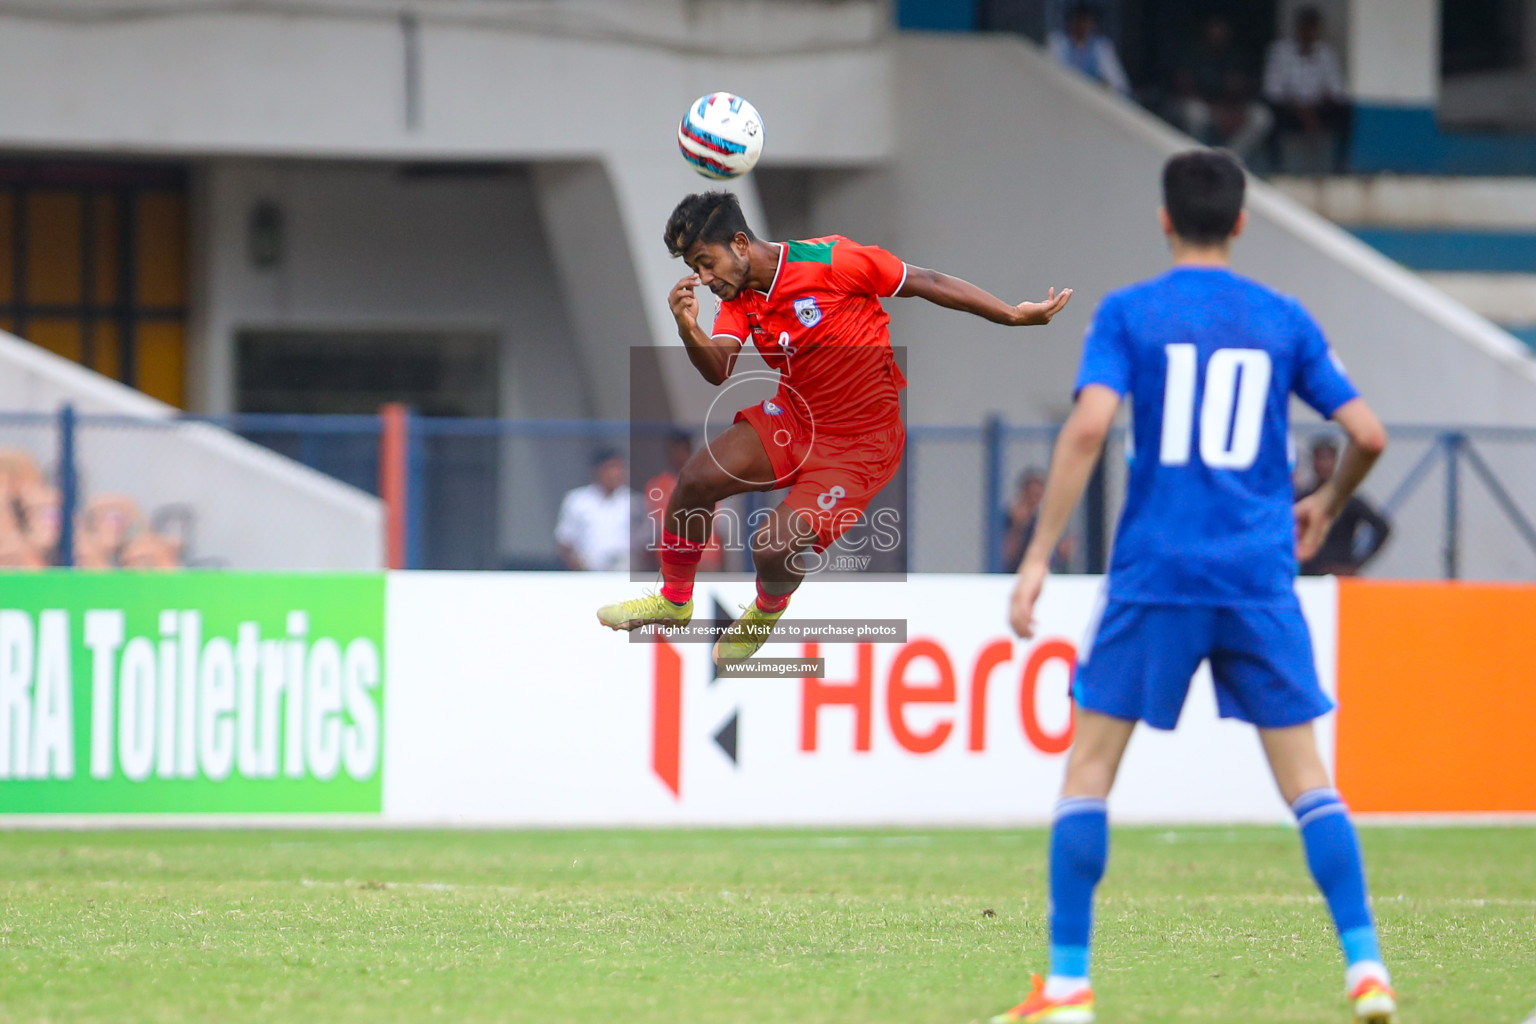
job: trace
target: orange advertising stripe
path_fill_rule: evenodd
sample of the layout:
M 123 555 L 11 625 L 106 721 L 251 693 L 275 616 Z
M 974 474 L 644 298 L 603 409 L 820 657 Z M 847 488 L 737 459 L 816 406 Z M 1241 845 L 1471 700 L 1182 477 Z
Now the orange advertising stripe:
M 408 481 L 408 413 L 405 405 L 397 403 L 387 403 L 379 409 L 382 422 L 380 441 L 380 495 L 385 503 L 385 542 L 387 567 L 391 569 L 406 569 L 406 526 Z
M 1339 787 L 1354 810 L 1365 812 L 1536 812 L 1536 760 L 1531 753 L 1536 736 L 1536 586 L 1341 580 L 1339 588 L 1337 774 Z

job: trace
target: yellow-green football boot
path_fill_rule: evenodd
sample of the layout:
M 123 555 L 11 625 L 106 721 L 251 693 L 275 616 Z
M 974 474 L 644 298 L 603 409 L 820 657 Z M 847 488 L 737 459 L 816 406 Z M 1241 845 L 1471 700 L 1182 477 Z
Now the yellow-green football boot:
M 775 612 L 762 611 L 755 601 L 743 607 L 742 615 L 722 632 L 714 646 L 713 653 L 716 662 L 741 660 L 750 658 L 757 652 L 768 638 L 774 625 L 784 614 L 785 608 Z
M 693 601 L 678 605 L 658 593 L 651 593 L 640 597 L 606 605 L 598 609 L 597 616 L 600 623 L 614 630 L 630 631 L 647 625 L 686 626 L 691 620 L 693 609 Z

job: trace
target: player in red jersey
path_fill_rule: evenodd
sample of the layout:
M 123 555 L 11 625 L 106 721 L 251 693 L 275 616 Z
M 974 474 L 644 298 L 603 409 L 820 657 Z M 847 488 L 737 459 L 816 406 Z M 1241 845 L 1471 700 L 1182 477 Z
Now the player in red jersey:
M 690 359 L 705 379 L 718 386 L 728 380 L 741 347 L 750 341 L 781 377 L 774 398 L 737 412 L 734 424 L 693 455 L 681 473 L 668 506 L 660 558 L 664 583 L 659 593 L 604 606 L 597 612 L 601 624 L 625 631 L 649 624 L 684 625 L 691 620 L 693 579 L 710 530 L 710 510 L 725 497 L 748 491 L 791 488 L 751 537 L 759 596 L 714 646 L 717 661 L 749 657 L 759 648 L 806 573 L 805 552 L 825 550 L 850 528 L 899 468 L 905 439 L 898 394 L 907 383 L 894 360 L 882 298 L 916 296 L 1008 326 L 1044 325 L 1068 303 L 1072 290 L 1051 291 L 1045 301 L 1008 304 L 964 280 L 906 264 L 885 250 L 839 236 L 771 243 L 752 234 L 735 196 L 725 191 L 686 196 L 667 221 L 665 244 L 694 271 L 676 284 L 668 300 Z M 700 329 L 695 287 L 706 286 L 723 302 L 711 334 Z

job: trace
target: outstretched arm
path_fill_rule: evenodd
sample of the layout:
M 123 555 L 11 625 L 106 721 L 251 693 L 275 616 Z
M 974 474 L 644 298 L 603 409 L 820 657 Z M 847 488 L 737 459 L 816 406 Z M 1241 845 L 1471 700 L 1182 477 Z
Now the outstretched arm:
M 1098 459 L 1122 397 L 1111 388 L 1096 383 L 1082 388 L 1073 410 L 1059 433 L 1054 450 L 1034 535 L 1020 565 L 1010 608 L 1010 624 L 1019 636 L 1027 638 L 1033 634 L 1033 608 L 1048 573 L 1051 556 L 1056 547 Z
M 1058 293 L 1053 287 L 1044 301 L 1009 304 L 967 281 L 943 273 L 909 265 L 906 280 L 896 295 L 904 297 L 919 297 L 941 306 L 974 314 L 995 323 L 1011 326 L 1044 325 L 1066 306 L 1073 292 L 1069 287 Z
M 698 304 L 694 289 L 700 285 L 698 274 L 689 274 L 676 284 L 669 296 L 669 306 L 677 324 L 679 336 L 684 343 L 691 361 L 706 380 L 715 385 L 723 383 L 731 374 L 736 356 L 742 347 L 742 342 L 728 336 L 706 334 L 697 322 Z

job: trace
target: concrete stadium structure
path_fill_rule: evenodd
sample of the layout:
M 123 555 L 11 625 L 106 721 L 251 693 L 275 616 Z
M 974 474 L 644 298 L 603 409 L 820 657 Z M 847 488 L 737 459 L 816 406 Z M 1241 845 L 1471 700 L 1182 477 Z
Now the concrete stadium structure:
M 238 344 L 243 332 L 357 330 L 473 335 L 493 340 L 497 380 L 490 415 L 618 419 L 629 414 L 629 350 L 677 343 L 665 297 L 682 270 L 660 244 L 660 228 L 677 198 L 703 184 L 674 153 L 673 130 L 684 104 L 703 92 L 725 88 L 750 97 L 766 117 L 767 149 L 759 172 L 733 186 L 770 238 L 842 233 L 889 247 L 910 262 L 954 272 L 1013 299 L 1040 297 L 1050 285 L 1077 288 L 1073 306 L 1047 330 L 1011 331 L 914 303 L 892 302 L 896 341 L 909 346 L 910 422 L 973 425 L 992 412 L 1016 422 L 1048 422 L 1064 414 L 1083 327 L 1104 292 L 1160 270 L 1166 260 L 1153 218 L 1160 161 L 1188 142 L 1138 109 L 1051 65 L 1028 44 L 1008 37 L 900 35 L 879 0 L 642 0 L 443 0 L 403 5 L 363 0 L 283 0 L 236 4 L 197 0 L 58 0 L 52 3 L 0 2 L 0 146 L 10 154 L 173 160 L 190 169 L 192 266 L 187 394 L 190 409 L 218 413 L 239 409 Z M 1354 375 L 1387 421 L 1536 426 L 1536 361 L 1511 337 L 1277 191 L 1256 184 L 1238 267 L 1302 298 L 1318 315 Z M 1425 101 L 1433 92 L 1433 0 L 1353 0 L 1349 73 L 1358 96 L 1387 106 Z M 1504 578 L 1536 573 L 1536 558 L 1510 544 L 1496 509 L 1468 502 L 1465 572 Z M 977 545 L 974 531 L 945 531 L 942 501 L 918 507 L 916 568 L 947 566 Z M 252 211 L 261 202 L 282 211 L 282 257 L 264 265 L 250 258 Z M 674 416 L 701 417 L 697 386 L 675 375 L 664 382 Z M 1392 572 L 1434 574 L 1434 556 L 1399 544 L 1384 563 Z M 1536 508 L 1536 474 L 1513 481 L 1516 499 Z M 964 468 L 950 479 L 969 504 L 980 491 Z

